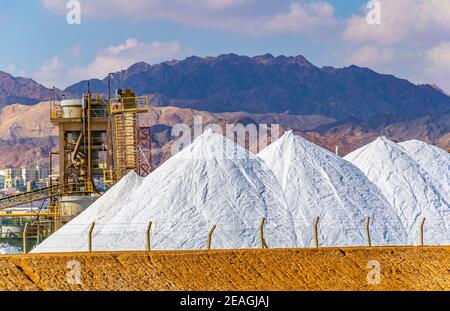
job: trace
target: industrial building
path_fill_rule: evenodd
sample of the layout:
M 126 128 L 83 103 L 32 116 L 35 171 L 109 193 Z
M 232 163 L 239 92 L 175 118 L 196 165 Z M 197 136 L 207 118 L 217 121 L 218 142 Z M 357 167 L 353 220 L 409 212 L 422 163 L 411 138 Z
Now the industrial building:
M 0 198 L 0 218 L 22 217 L 31 221 L 26 234 L 37 236 L 55 231 L 75 217 L 88 207 L 106 190 L 132 170 L 144 177 L 151 172 L 150 127 L 139 127 L 139 115 L 149 111 L 149 101 L 147 96 L 136 96 L 132 89 L 117 90 L 115 96 L 106 98 L 100 95 L 91 93 L 88 85 L 87 93 L 80 98 L 58 100 L 52 95 L 50 111 L 50 121 L 58 128 L 59 148 L 50 153 L 48 173 L 38 166 L 31 170 L 25 168 L 5 170 L 4 188 L 17 187 L 19 179 L 21 186 L 26 186 L 27 192 Z M 24 206 L 32 206 L 32 202 L 44 202 L 38 210 L 23 211 Z M 33 189 L 33 182 L 45 180 L 47 186 Z
M 4 170 L 3 174 L 0 178 L 0 189 L 8 190 L 29 191 L 39 188 L 47 184 L 48 181 L 49 167 L 45 165 L 41 166 L 39 162 L 35 165 L 27 166 L 23 165 L 19 167 L 9 167 Z

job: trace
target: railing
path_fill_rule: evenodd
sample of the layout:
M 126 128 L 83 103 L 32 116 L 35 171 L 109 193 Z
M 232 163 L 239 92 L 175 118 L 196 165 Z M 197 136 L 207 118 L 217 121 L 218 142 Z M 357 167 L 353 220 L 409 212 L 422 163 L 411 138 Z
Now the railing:
M 119 177 L 117 172 L 112 170 L 104 169 L 103 170 L 104 183 L 108 185 L 112 185 L 118 182 L 119 181 Z
M 51 120 L 54 120 L 63 118 L 63 111 L 61 105 L 56 102 L 51 102 L 50 107 L 50 116 Z
M 111 99 L 110 104 L 110 110 L 112 114 L 131 112 L 147 112 L 149 109 L 149 101 L 148 96 L 142 96 L 138 97 L 134 97 L 116 98 Z
M 92 104 L 93 108 L 91 108 L 91 114 L 92 118 L 107 118 L 108 116 L 108 110 L 109 108 L 107 102 L 104 100 L 99 100 L 97 101 L 93 101 Z M 81 117 L 73 117 L 65 116 L 64 111 L 64 110 L 60 104 L 60 102 L 52 102 L 50 108 L 50 119 L 52 120 L 69 119 L 81 119 Z
M 311 219 L 310 226 L 296 226 L 279 224 L 261 217 L 259 220 L 255 218 L 241 227 L 232 227 L 224 224 L 202 221 L 191 223 L 176 220 L 159 222 L 154 220 L 135 222 L 103 222 L 99 221 L 93 222 L 76 221 L 66 224 L 61 231 L 57 232 L 55 242 L 41 247 L 40 252 L 63 252 L 86 251 L 92 252 L 117 251 L 186 250 L 199 250 L 257 248 L 263 249 L 276 248 L 316 248 L 339 247 L 365 247 L 438 246 L 447 243 L 437 241 L 432 234 L 434 229 L 440 223 L 432 221 L 429 225 L 428 232 L 422 225 L 414 228 L 402 238 L 392 241 L 386 239 L 384 233 L 387 227 L 383 226 L 371 227 L 369 234 L 366 226 L 347 227 L 345 223 L 340 226 L 318 226 L 317 219 Z M 403 226 L 391 227 L 391 232 L 395 234 L 403 230 Z M 297 239 L 294 231 L 303 231 L 303 239 Z M 341 235 L 344 231 L 348 234 L 346 243 Z M 316 239 L 317 229 L 319 234 Z M 376 239 L 371 242 L 371 237 Z

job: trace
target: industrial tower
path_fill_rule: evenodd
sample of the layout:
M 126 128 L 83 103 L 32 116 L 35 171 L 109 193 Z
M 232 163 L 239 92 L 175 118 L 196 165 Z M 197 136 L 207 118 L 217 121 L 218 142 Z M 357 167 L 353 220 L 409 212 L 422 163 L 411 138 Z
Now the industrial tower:
M 137 97 L 132 89 L 116 90 L 116 97 L 106 99 L 99 95 L 91 94 L 89 86 L 86 94 L 80 99 L 65 99 L 57 102 L 53 97 L 50 104 L 50 121 L 58 128 L 59 144 L 59 151 L 50 153 L 50 169 L 48 187 L 0 199 L 0 211 L 35 201 L 50 199 L 49 210 L 45 212 L 33 212 L 20 214 L 16 217 L 36 217 L 38 223 L 51 223 L 50 231 L 56 230 L 79 214 L 96 200 L 105 186 L 110 187 L 131 171 L 135 171 L 143 177 L 151 172 L 150 127 L 139 127 L 139 114 L 149 112 L 149 102 L 147 96 Z M 0 214 L 0 217 L 11 217 L 11 214 Z

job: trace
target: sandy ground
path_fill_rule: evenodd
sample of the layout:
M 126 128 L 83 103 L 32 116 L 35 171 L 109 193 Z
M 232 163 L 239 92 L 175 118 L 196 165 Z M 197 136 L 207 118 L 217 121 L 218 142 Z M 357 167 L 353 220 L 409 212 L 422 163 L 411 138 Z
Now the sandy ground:
M 400 290 L 450 290 L 450 247 L 385 247 L 381 248 L 338 248 L 304 249 L 185 251 L 94 253 L 46 254 L 0 256 L 0 290 L 232 290 Z M 380 265 L 379 279 L 373 266 L 368 265 L 369 261 L 377 261 Z M 369 284 L 367 276 L 374 276 Z

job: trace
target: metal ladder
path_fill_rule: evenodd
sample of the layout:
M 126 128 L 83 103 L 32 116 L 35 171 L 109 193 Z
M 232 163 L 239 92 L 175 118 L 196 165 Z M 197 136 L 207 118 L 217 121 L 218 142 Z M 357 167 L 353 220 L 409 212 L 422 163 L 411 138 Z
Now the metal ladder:
M 137 123 L 137 114 L 134 112 L 126 112 L 124 113 L 115 115 L 115 147 L 117 162 L 117 170 L 120 176 L 121 177 L 127 174 L 130 170 L 136 169 L 137 165 L 137 154 L 138 150 L 137 141 L 137 133 L 136 129 Z

